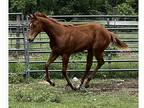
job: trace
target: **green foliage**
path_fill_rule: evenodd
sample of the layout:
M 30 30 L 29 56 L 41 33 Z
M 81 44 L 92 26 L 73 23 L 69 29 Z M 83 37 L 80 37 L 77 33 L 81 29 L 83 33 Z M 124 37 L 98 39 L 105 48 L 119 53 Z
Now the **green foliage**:
M 70 9 L 69 5 L 65 7 L 61 7 L 61 8 L 57 10 L 55 14 L 57 14 L 68 15 L 72 13 L 72 9 Z
M 135 15 L 137 13 L 135 13 L 133 8 L 128 4 L 127 3 L 123 3 L 119 5 L 118 6 L 118 12 L 122 15 Z
M 24 76 L 23 78 L 24 70 L 24 64 L 19 62 L 17 63 L 15 63 L 9 64 L 9 73 L 12 73 L 10 74 L 9 75 L 9 83 L 20 83 L 24 81 Z
M 23 102 L 41 102 L 39 103 L 44 102 L 52 102 L 59 103 L 61 102 L 61 98 L 59 96 L 55 95 L 48 90 L 47 86 L 35 85 L 31 84 L 22 88 L 18 89 L 14 95 L 16 101 Z
M 15 63 L 13 63 L 9 64 L 9 72 L 14 73 L 15 73 L 19 74 L 24 72 L 24 64 L 19 62 Z
M 21 12 L 25 14 L 31 13 L 29 12 L 31 11 L 35 12 L 36 10 L 36 0 L 9 0 L 10 4 L 9 2 L 9 12 Z
M 29 13 L 38 11 L 43 12 L 49 14 L 55 14 L 59 15 L 70 14 L 112 14 L 113 12 L 113 7 L 118 7 L 120 8 L 119 12 L 122 14 L 130 14 L 137 13 L 138 11 L 138 0 L 103 0 L 9 0 L 9 12 L 24 12 L 22 13 L 27 14 Z M 130 13 L 124 12 L 122 11 L 125 9 L 129 12 L 130 10 Z M 120 7 L 121 5 L 123 8 L 122 10 Z
M 19 74 L 21 75 L 17 74 L 10 74 L 9 77 L 9 84 L 13 84 L 12 83 L 16 84 L 24 82 L 25 79 L 24 79 L 23 75 Z

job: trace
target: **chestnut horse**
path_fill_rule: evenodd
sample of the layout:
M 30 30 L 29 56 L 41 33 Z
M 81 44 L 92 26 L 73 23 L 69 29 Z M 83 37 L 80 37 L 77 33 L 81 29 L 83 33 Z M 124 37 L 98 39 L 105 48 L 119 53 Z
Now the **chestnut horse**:
M 75 26 L 73 25 L 67 25 L 60 23 L 56 20 L 49 17 L 42 13 L 36 13 L 32 15 L 30 15 L 30 21 L 28 35 L 28 41 L 31 43 L 40 32 L 46 32 L 50 39 L 50 47 L 52 51 L 51 50 L 50 56 L 48 60 L 45 65 L 46 80 L 50 83 L 50 85 L 54 86 L 55 84 L 54 82 L 50 80 L 50 76 L 48 70 L 49 65 L 59 56 L 62 56 L 62 73 L 66 80 L 68 85 L 74 90 L 78 89 L 72 85 L 67 74 L 67 68 L 69 60 L 71 54 L 85 50 L 88 52 L 87 57 L 86 70 L 81 80 L 81 83 L 79 87 L 83 86 L 88 88 L 90 80 L 95 76 L 95 74 L 98 70 L 104 63 L 103 54 L 105 49 L 109 46 L 110 42 L 114 43 L 117 47 L 122 48 L 127 48 L 128 46 L 127 44 L 119 40 L 115 35 L 115 34 L 109 31 L 104 27 L 101 24 L 95 23 L 88 24 Z M 93 56 L 95 56 L 97 63 L 95 70 L 92 72 L 90 71 L 91 65 L 92 67 Z

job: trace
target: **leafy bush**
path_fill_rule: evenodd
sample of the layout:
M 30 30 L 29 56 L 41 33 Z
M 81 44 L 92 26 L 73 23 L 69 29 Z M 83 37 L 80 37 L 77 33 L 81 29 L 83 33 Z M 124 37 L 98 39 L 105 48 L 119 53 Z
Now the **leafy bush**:
M 33 12 L 39 11 L 44 12 L 48 14 L 62 15 L 63 14 L 111 14 L 112 12 L 112 8 L 118 5 L 119 5 L 119 8 L 121 8 L 123 12 L 125 9 L 133 13 L 132 11 L 138 11 L 138 1 L 136 0 L 114 0 L 116 1 L 112 0 L 69 0 L 71 1 L 65 0 L 9 0 L 9 12 L 24 12 L 22 13 L 27 14 Z M 126 13 L 127 15 L 127 12 Z
M 123 3 L 119 5 L 118 6 L 118 12 L 122 15 L 135 15 L 136 14 L 134 9 L 128 4 L 127 3 Z
M 24 71 L 24 64 L 23 64 L 19 62 L 17 63 L 9 64 L 9 72 L 12 74 L 9 74 L 9 83 L 19 83 L 24 81 L 23 73 Z
M 25 64 L 19 62 L 15 63 L 9 64 L 9 72 L 11 73 L 15 73 L 19 74 L 24 72 L 24 65 Z
M 11 84 L 12 83 L 16 83 L 14 84 L 20 83 L 24 81 L 24 79 L 23 75 L 14 74 L 10 74 L 9 77 L 9 83 Z

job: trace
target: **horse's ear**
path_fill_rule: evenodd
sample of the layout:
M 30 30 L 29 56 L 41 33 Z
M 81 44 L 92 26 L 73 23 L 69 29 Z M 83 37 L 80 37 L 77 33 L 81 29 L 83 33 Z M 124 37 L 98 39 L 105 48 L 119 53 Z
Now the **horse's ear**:
M 28 15 L 30 19 L 37 19 L 37 18 L 34 14 L 30 14 Z
M 33 19 L 37 19 L 36 15 L 34 13 L 33 15 Z
M 30 14 L 27 16 L 31 19 L 33 16 L 34 15 Z

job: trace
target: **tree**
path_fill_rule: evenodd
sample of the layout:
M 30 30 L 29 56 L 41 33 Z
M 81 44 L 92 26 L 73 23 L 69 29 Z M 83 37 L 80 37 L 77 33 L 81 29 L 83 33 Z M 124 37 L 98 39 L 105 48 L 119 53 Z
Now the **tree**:
M 138 12 L 138 0 L 9 0 L 9 12 L 21 12 L 25 14 L 37 12 L 38 11 L 43 12 L 47 14 L 55 14 L 60 15 L 69 14 L 112 14 L 113 10 L 113 7 L 117 7 L 119 11 L 120 14 L 137 14 Z
M 25 14 L 33 12 L 36 10 L 36 0 L 10 0 L 9 7 L 9 12 L 21 12 Z
M 126 15 L 135 15 L 136 14 L 134 9 L 128 4 L 124 3 L 123 3 L 119 5 L 118 6 L 118 10 L 119 14 Z

